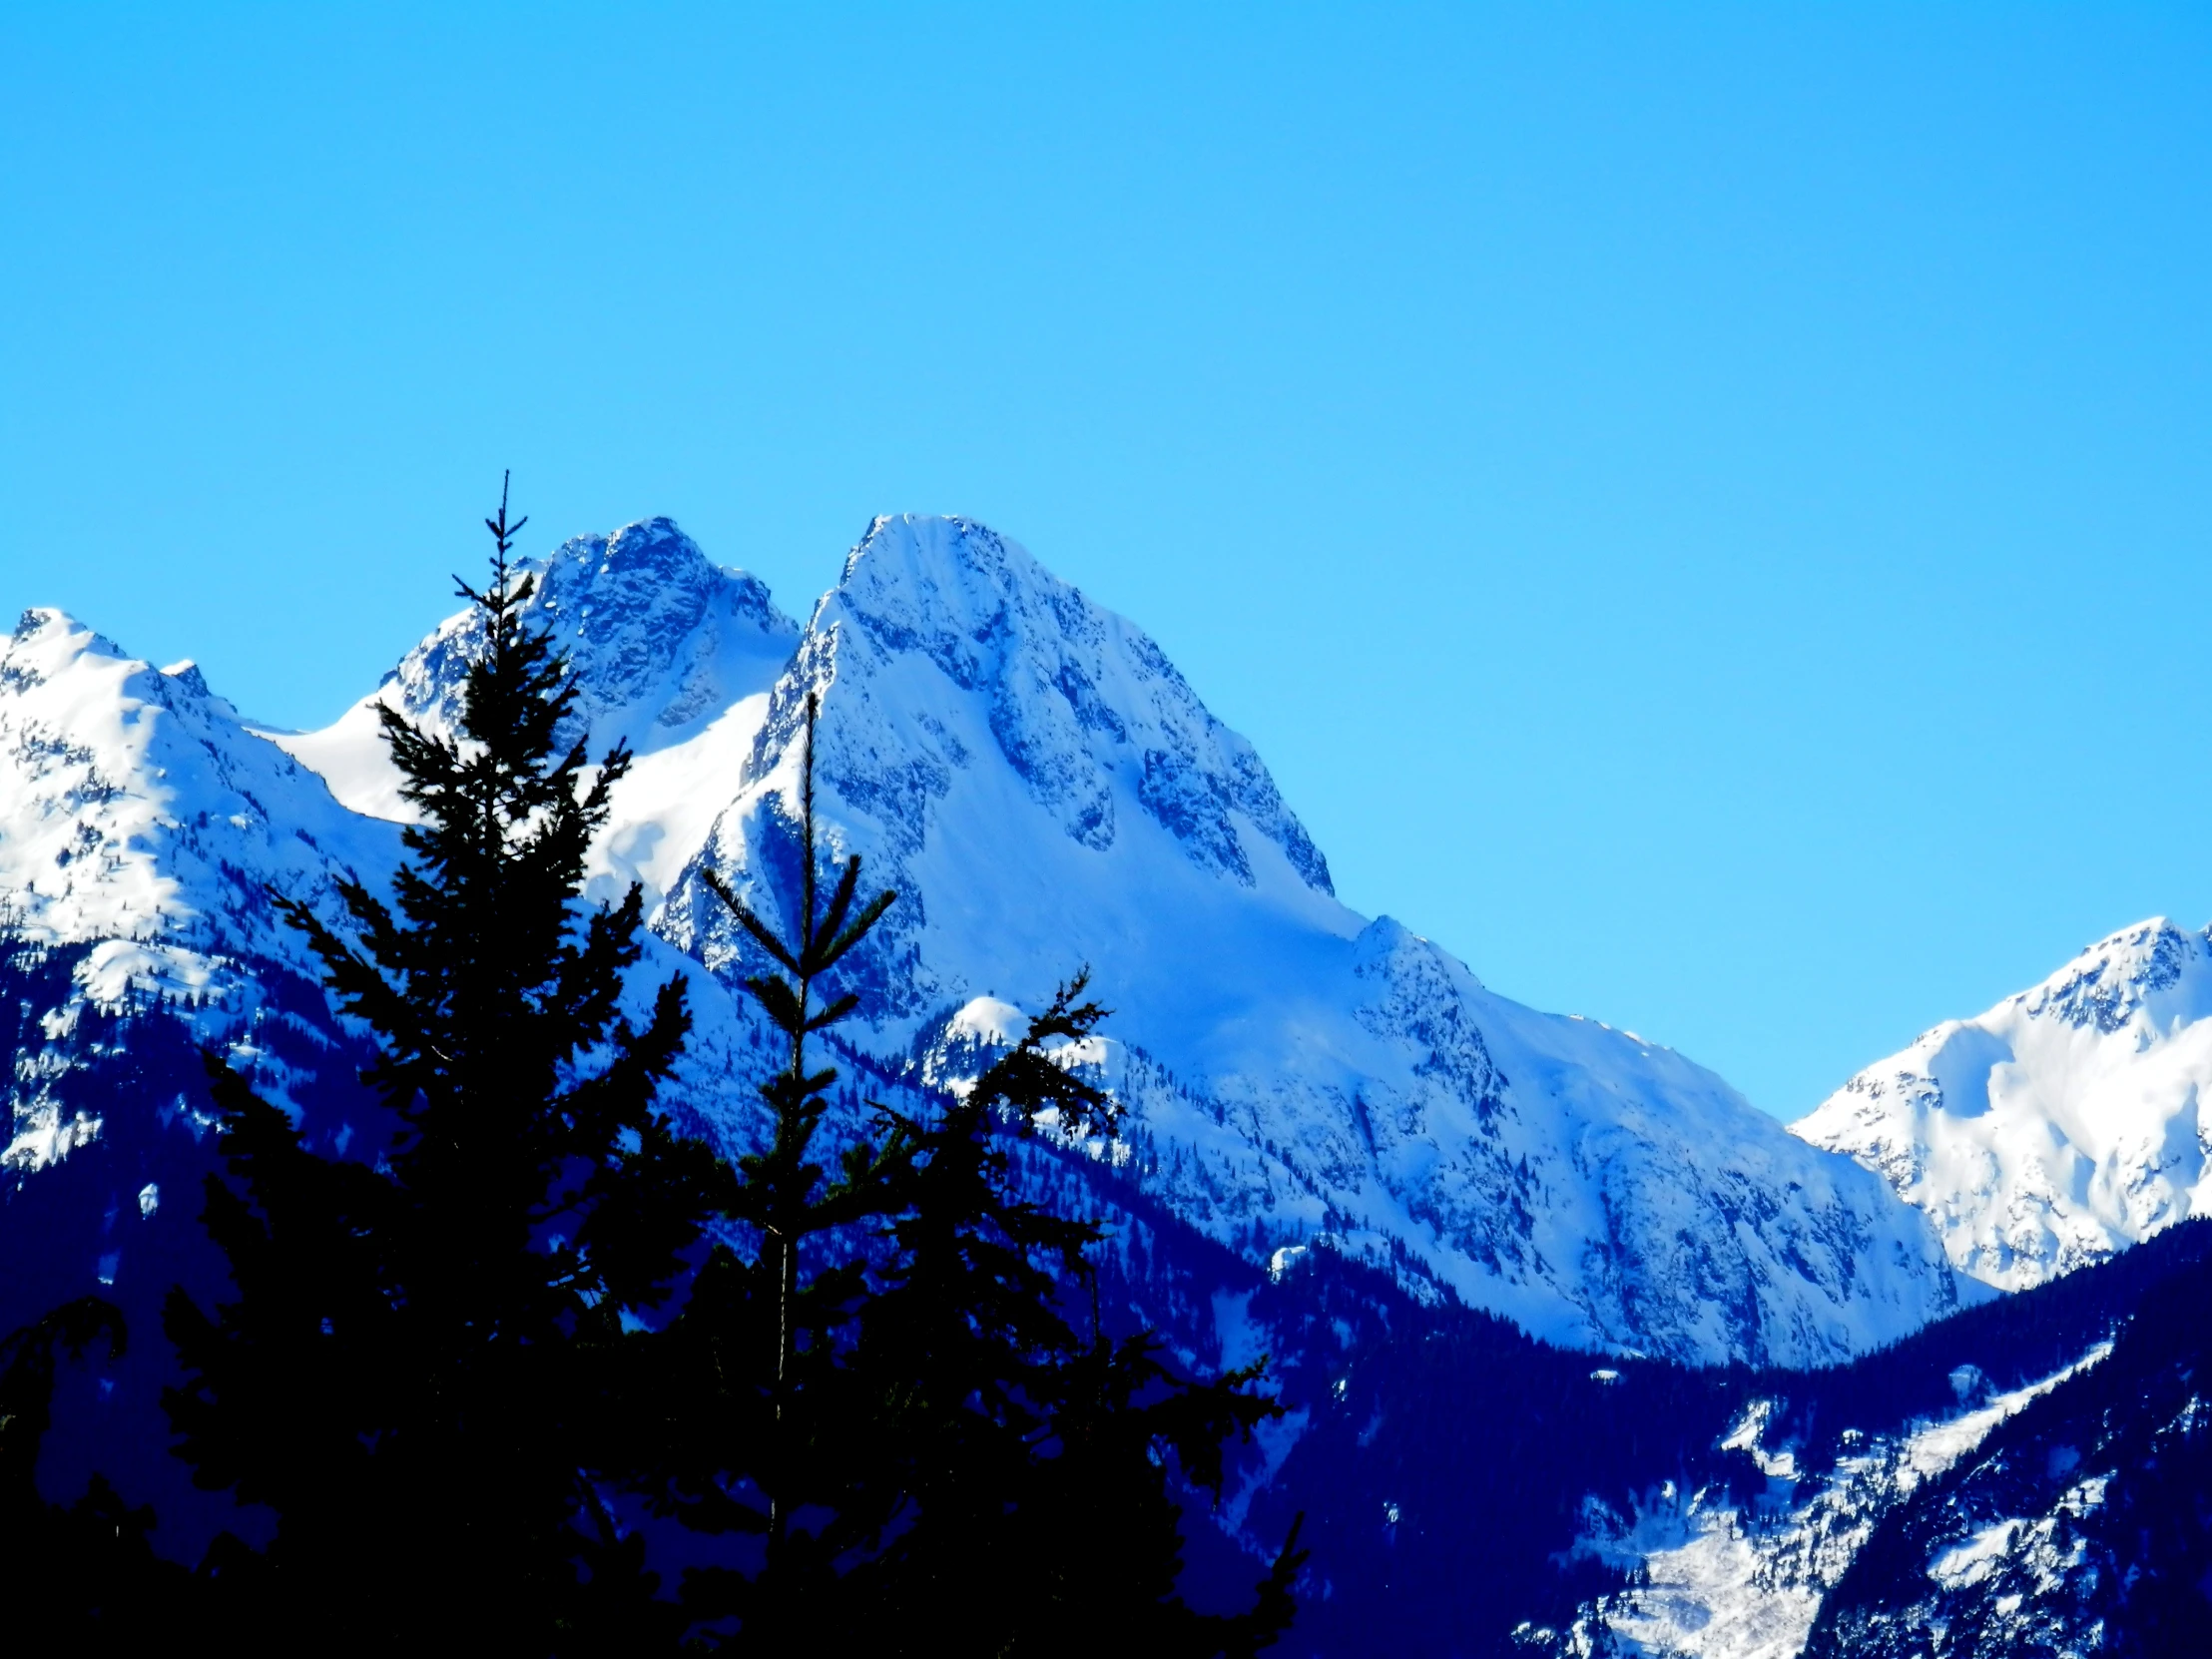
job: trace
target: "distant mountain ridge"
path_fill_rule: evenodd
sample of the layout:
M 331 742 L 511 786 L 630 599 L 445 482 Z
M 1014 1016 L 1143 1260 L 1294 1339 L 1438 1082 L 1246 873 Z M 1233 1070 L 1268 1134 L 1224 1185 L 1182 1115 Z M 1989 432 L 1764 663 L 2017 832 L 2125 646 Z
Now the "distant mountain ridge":
M 601 849 L 602 890 L 644 879 L 661 935 L 732 982 L 747 969 L 746 944 L 702 887 L 709 867 L 773 912 L 791 883 L 797 735 L 808 694 L 822 700 L 819 769 L 832 838 L 904 895 L 864 962 L 869 1052 L 916 1075 L 941 1070 L 945 1037 L 981 1003 L 1030 1010 L 1085 962 L 1116 1011 L 1104 1064 L 1131 1107 L 1126 1160 L 1189 1223 L 1259 1261 L 1321 1240 L 1378 1258 L 1552 1339 L 1700 1359 L 1813 1364 L 1887 1341 L 1956 1307 L 1959 1289 L 1924 1221 L 1859 1168 L 1796 1141 L 1703 1068 L 1600 1023 L 1543 1016 L 1490 993 L 1465 967 L 1393 920 L 1362 918 L 1336 900 L 1326 863 L 1248 743 L 1219 723 L 1149 637 L 1053 576 L 1016 544 L 967 519 L 878 518 L 800 631 L 783 621 L 753 578 L 718 570 L 666 519 L 570 542 L 539 563 L 538 613 L 572 651 L 595 741 L 624 736 L 642 756 Z M 458 618 L 435 630 L 379 691 L 325 733 L 273 736 L 360 811 L 394 812 L 368 702 L 395 699 L 412 717 L 450 723 L 469 624 Z
M 2212 940 L 2158 916 L 2111 934 L 2043 981 L 1972 1019 L 1945 1021 L 1898 1054 L 1863 1070 L 1792 1129 L 1811 1143 L 1855 1157 L 1930 1217 L 1958 1269 L 2006 1290 L 2020 1289 L 2101 1260 L 2186 1217 L 2212 1213 L 2211 1129 L 2201 1103 L 2212 1074 Z
M 87 1008 L 115 1009 L 132 1000 L 168 1000 L 201 1042 L 246 1042 L 269 988 L 267 966 L 315 977 L 307 952 L 276 916 L 267 892 L 274 885 L 336 917 L 335 880 L 347 874 L 386 880 L 400 850 L 391 827 L 341 809 L 314 773 L 248 735 L 190 662 L 157 671 L 57 610 L 27 610 L 0 649 L 0 920 L 18 949 L 74 948 L 59 1000 L 42 1003 L 10 1059 L 10 1126 L 0 1167 L 21 1178 L 57 1161 L 101 1131 L 97 1109 L 62 1106 L 61 1081 L 83 1061 L 72 1040 Z

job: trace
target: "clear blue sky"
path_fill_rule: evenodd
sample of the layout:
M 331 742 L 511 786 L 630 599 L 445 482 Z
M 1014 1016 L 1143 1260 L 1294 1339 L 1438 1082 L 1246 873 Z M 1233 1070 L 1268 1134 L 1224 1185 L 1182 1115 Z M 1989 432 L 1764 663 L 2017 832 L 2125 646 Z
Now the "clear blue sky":
M 544 540 L 664 511 L 803 612 L 872 512 L 955 509 L 987 520 L 1155 634 L 1221 716 L 1253 737 L 1333 861 L 1346 899 L 1438 937 L 1501 991 L 1670 1041 L 1787 1116 L 1938 1018 L 1975 1011 L 2144 913 L 2212 913 L 2212 12 L 2115 6 L 776 8 L 37 6 L 0 4 L 0 605 L 62 603 L 147 657 L 193 656 L 248 711 L 296 726 L 329 720 L 441 613 L 503 465 Z

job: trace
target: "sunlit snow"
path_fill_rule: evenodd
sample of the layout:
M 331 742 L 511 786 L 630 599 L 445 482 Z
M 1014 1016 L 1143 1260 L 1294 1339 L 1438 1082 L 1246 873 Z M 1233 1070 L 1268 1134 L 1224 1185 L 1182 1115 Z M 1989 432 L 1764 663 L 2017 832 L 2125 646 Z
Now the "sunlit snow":
M 1793 1128 L 1809 1142 L 1853 1156 L 1929 1215 L 1957 1268 L 2003 1290 L 2022 1289 L 2112 1254 L 2187 1216 L 2212 1213 L 2212 1172 L 2200 1099 L 2212 1078 L 2212 938 L 2155 917 L 2098 942 L 2049 978 L 1971 1020 L 1938 1024 L 1900 1054 L 1865 1069 Z

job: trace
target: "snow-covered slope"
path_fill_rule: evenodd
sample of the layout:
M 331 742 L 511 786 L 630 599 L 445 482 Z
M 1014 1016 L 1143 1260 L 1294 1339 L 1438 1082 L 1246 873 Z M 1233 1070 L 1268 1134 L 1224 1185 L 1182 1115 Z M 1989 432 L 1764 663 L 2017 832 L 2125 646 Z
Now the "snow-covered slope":
M 2212 1283 L 2198 1223 L 2060 1285 L 2106 1279 L 2151 1257 L 2157 1278 L 2082 1368 L 1994 1427 L 1971 1454 L 1916 1490 L 1881 1523 L 1871 1544 L 1823 1600 L 1805 1659 L 2052 1659 L 2091 1654 L 2161 1658 L 2207 1652 L 2212 1620 L 2212 1404 L 2203 1382 L 2212 1366 L 2204 1311 Z
M 665 520 L 567 544 L 544 567 L 543 605 L 569 634 L 599 738 L 624 735 L 647 757 L 619 795 L 604 872 L 648 881 L 663 935 L 734 980 L 746 947 L 699 877 L 710 865 L 772 911 L 794 887 L 798 735 L 808 692 L 822 697 L 818 775 L 835 841 L 903 895 L 866 962 L 873 1052 L 937 1078 L 1014 1031 L 1060 980 L 1087 963 L 1115 1014 L 1104 1066 L 1132 1110 L 1122 1159 L 1178 1216 L 1260 1261 L 1325 1234 L 1562 1341 L 1609 1344 L 1696 1359 L 1801 1363 L 1839 1357 L 1895 1336 L 1954 1307 L 1955 1282 L 1924 1222 L 1863 1170 L 1793 1139 L 1714 1076 L 1669 1051 L 1594 1022 L 1541 1015 L 1488 992 L 1463 965 L 1393 920 L 1361 917 L 1335 899 L 1327 866 L 1248 743 L 1216 721 L 1154 643 L 984 527 L 954 518 L 879 519 L 798 635 L 749 578 L 717 571 Z M 327 733 L 277 738 L 362 810 L 388 812 L 365 704 Z M 450 711 L 462 625 L 448 622 L 377 693 L 433 720 Z
M 253 1022 L 270 968 L 313 972 L 304 951 L 268 902 L 272 887 L 335 914 L 334 878 L 346 872 L 383 880 L 398 851 L 392 828 L 345 812 L 314 774 L 250 733 L 189 662 L 158 671 L 56 610 L 26 611 L 0 653 L 0 920 L 11 948 L 66 952 L 73 966 L 59 1002 L 33 1009 L 39 1041 L 11 1055 L 10 1123 L 0 1164 L 20 1176 L 53 1162 L 100 1131 L 99 1117 L 59 1107 L 56 1079 L 85 1060 L 72 1036 L 82 1011 L 167 999 L 187 1014 L 202 1040 L 235 1037 Z
M 269 884 L 308 900 L 327 899 L 332 873 L 351 868 L 378 876 L 389 870 L 397 840 L 387 827 L 341 810 L 317 776 L 252 735 L 188 662 L 157 671 L 57 610 L 27 611 L 0 653 L 0 896 L 10 928 L 45 942 L 131 941 L 144 963 L 181 952 L 282 954 L 286 942 L 265 897 Z M 122 963 L 121 948 L 102 956 Z
M 2096 943 L 2048 979 L 1973 1019 L 1939 1024 L 1902 1052 L 1859 1073 L 1793 1129 L 1812 1144 L 1853 1156 L 1930 1216 L 1957 1268 L 2004 1290 L 2020 1289 L 2111 1254 L 2184 1217 L 2212 1210 L 2200 1096 L 2212 1074 L 2212 939 L 2155 917 Z

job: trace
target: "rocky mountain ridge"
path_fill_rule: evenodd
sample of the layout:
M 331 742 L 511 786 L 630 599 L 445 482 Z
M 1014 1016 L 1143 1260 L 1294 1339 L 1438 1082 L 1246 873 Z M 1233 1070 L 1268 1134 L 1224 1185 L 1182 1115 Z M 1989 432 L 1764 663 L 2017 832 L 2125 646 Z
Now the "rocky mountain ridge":
M 977 1003 L 1032 1009 L 1085 963 L 1116 1010 L 1110 1079 L 1130 1104 L 1128 1158 L 1179 1216 L 1257 1261 L 1321 1240 L 1373 1257 L 1553 1339 L 1714 1360 L 1814 1363 L 1885 1342 L 1956 1307 L 1959 1288 L 1922 1220 L 1862 1170 L 1793 1139 L 1702 1067 L 1598 1022 L 1544 1016 L 1490 993 L 1463 965 L 1394 920 L 1360 916 L 1336 900 L 1326 864 L 1249 744 L 1219 723 L 1152 641 L 985 527 L 955 517 L 877 519 L 795 638 L 749 578 L 720 572 L 664 519 L 569 543 L 540 565 L 537 607 L 571 645 L 597 739 L 625 736 L 645 758 L 621 792 L 602 855 L 606 882 L 646 879 L 660 935 L 731 983 L 748 971 L 747 944 L 703 890 L 709 867 L 773 913 L 794 883 L 797 740 L 808 695 L 820 699 L 818 770 L 831 839 L 903 896 L 857 971 L 872 1022 L 861 1042 L 881 1061 L 921 1075 Z M 367 700 L 325 733 L 275 737 L 360 811 L 389 813 Z M 466 624 L 437 629 L 377 693 L 424 719 L 450 720 Z M 708 693 L 698 664 L 742 635 L 741 672 L 718 670 Z

